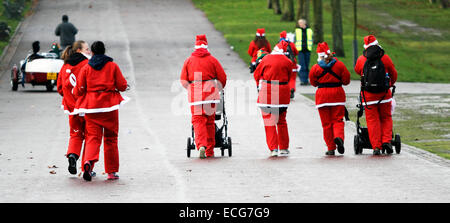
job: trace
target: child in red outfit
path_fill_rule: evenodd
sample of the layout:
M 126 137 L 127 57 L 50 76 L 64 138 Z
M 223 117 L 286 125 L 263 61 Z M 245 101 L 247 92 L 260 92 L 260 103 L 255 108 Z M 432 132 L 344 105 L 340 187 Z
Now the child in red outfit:
M 68 158 L 69 164 L 68 170 L 72 175 L 77 173 L 76 163 L 80 155 L 85 137 L 85 121 L 83 117 L 73 113 L 76 101 L 78 97 L 73 94 L 73 89 L 76 85 L 76 81 L 80 71 L 88 62 L 88 56 L 89 58 L 91 53 L 87 43 L 81 40 L 75 42 L 64 50 L 62 57 L 64 61 L 64 64 L 60 70 L 57 82 L 57 89 L 59 94 L 63 97 L 61 106 L 66 114 L 69 114 L 70 136 L 68 150 L 65 156 Z
M 257 51 L 263 48 L 267 51 L 271 53 L 271 47 L 270 43 L 266 40 L 265 35 L 265 29 L 263 28 L 258 28 L 256 34 L 255 39 L 251 41 L 249 45 L 248 52 L 249 56 L 252 57 L 251 63 L 250 66 L 251 74 L 256 68 L 257 61 L 258 55 Z
M 389 154 L 393 152 L 391 143 L 392 137 L 392 130 L 393 126 L 391 110 L 392 102 L 392 94 L 389 88 L 386 92 L 371 92 L 367 90 L 363 90 L 361 95 L 364 106 L 365 104 L 366 119 L 370 142 L 374 151 L 374 155 L 379 155 L 382 147 Z M 363 53 L 358 59 L 354 68 L 356 73 L 363 76 L 364 66 L 368 58 L 375 59 L 375 60 L 381 56 L 381 61 L 384 65 L 385 71 L 389 78 L 389 87 L 393 86 L 397 79 L 397 72 L 393 63 L 390 58 L 379 45 L 377 39 L 372 35 L 364 37 L 364 47 L 365 49 Z
M 280 41 L 286 41 L 289 45 L 290 51 L 288 50 L 286 50 L 285 54 L 293 63 L 292 67 L 292 71 L 294 74 L 295 75 L 291 75 L 289 82 L 289 86 L 291 94 L 290 93 L 290 98 L 294 98 L 296 89 L 296 84 L 297 70 L 297 56 L 299 53 L 294 43 L 290 41 L 287 37 L 287 33 L 286 31 L 282 31 L 280 34 Z
M 343 62 L 340 61 L 333 57 L 326 42 L 318 44 L 317 50 L 318 56 L 318 64 L 315 64 L 311 69 L 309 76 L 311 85 L 318 88 L 315 96 L 316 106 L 318 109 L 322 124 L 323 130 L 323 136 L 328 148 L 326 155 L 335 155 L 336 146 L 339 153 L 343 154 L 345 149 L 344 146 L 344 121 L 346 96 L 342 85 L 348 85 L 350 81 L 350 74 Z
M 200 152 L 200 158 L 214 157 L 215 135 L 215 104 L 220 103 L 220 97 L 219 92 L 226 84 L 227 77 L 221 65 L 216 58 L 212 57 L 207 49 L 208 45 L 207 40 L 205 35 L 196 35 L 195 50 L 185 61 L 181 72 L 180 79 L 182 86 L 188 90 L 188 99 L 191 110 L 193 128 L 194 126 L 195 141 L 197 148 Z
M 282 41 L 277 44 L 271 54 L 265 56 L 261 61 L 254 73 L 254 78 L 256 82 L 259 92 L 257 104 L 261 109 L 265 127 L 266 139 L 267 144 L 272 156 L 278 156 L 279 150 L 281 154 L 289 154 L 289 137 L 286 119 L 287 108 L 288 108 L 290 101 L 290 89 L 288 83 L 292 75 L 295 75 L 292 72 L 292 61 L 287 58 L 284 53 L 286 52 L 288 44 L 286 41 Z
M 105 55 L 105 48 L 103 42 L 97 41 L 92 44 L 91 48 L 94 55 L 89 61 L 88 65 L 84 66 L 80 72 L 76 87 L 74 93 L 80 97 L 76 104 L 75 113 L 85 115 L 86 125 L 86 140 L 84 170 L 83 178 L 89 182 L 92 176 L 91 173 L 95 163 L 98 161 L 100 148 L 103 137 L 104 147 L 105 171 L 108 175 L 108 179 L 118 179 L 119 161 L 118 144 L 117 140 L 118 136 L 119 123 L 118 114 L 119 105 L 123 104 L 128 101 L 124 99 L 119 92 L 127 90 L 127 82 L 123 76 L 117 64 L 113 62 L 113 59 Z

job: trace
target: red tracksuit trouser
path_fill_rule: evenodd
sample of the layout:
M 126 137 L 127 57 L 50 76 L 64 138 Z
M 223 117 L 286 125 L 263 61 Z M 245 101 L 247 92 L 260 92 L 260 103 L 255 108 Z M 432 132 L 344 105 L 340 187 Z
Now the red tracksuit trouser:
M 83 146 L 83 142 L 85 139 L 85 118 L 78 115 L 69 115 L 70 136 L 68 150 L 66 155 L 72 154 L 76 154 L 79 158 L 80 157 L 82 148 Z M 84 163 L 84 152 L 83 150 L 82 163 L 83 164 Z M 83 165 L 82 164 L 82 171 L 83 169 Z
M 99 160 L 99 155 L 101 143 L 103 137 L 104 149 L 105 172 L 108 173 L 118 172 L 119 170 L 118 136 L 119 124 L 118 110 L 114 111 L 101 113 L 91 113 L 85 115 L 86 125 L 86 135 L 85 158 L 86 161 L 91 161 L 92 165 Z
M 377 148 L 381 149 L 382 143 L 390 143 L 392 139 L 392 134 L 393 124 L 391 112 L 391 102 L 387 102 L 389 103 L 384 103 L 369 105 L 369 109 L 365 108 L 366 115 L 366 119 L 369 136 L 372 148 Z
M 286 110 L 278 114 L 276 113 L 268 113 L 264 111 L 261 111 L 264 123 L 266 136 L 266 142 L 268 146 L 269 150 L 280 149 L 289 149 L 289 137 L 287 124 L 286 119 L 286 115 L 287 111 Z
M 323 130 L 323 136 L 326 144 L 329 151 L 336 149 L 336 145 L 334 141 L 335 138 L 340 137 L 344 141 L 344 128 L 345 124 L 343 120 L 345 113 L 345 106 L 325 106 L 319 108 L 319 114 L 321 119 Z
M 198 151 L 202 146 L 206 148 L 205 153 L 206 156 L 209 157 L 214 155 L 215 139 L 215 104 L 208 104 L 202 105 L 191 106 L 192 117 L 191 121 L 194 127 L 195 143 Z

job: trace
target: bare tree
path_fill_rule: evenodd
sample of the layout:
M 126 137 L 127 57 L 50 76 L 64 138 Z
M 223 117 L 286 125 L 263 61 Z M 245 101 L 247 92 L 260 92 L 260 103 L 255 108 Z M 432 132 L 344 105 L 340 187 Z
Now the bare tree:
M 356 66 L 356 64 L 358 56 L 357 31 L 357 0 L 352 0 L 353 10 L 353 66 Z
M 294 0 L 283 0 L 282 7 L 282 12 L 281 21 L 294 21 L 294 16 L 295 18 L 294 11 Z
M 322 12 L 323 14 L 322 0 L 313 0 L 314 21 L 313 29 L 314 33 L 314 44 L 316 44 L 324 41 L 323 26 L 323 17 Z
M 341 8 L 341 4 L 340 0 L 331 0 L 332 16 L 332 29 L 333 45 L 333 49 L 336 54 L 336 56 L 345 57 L 344 47 L 343 40 L 343 32 L 342 21 Z
M 275 14 L 281 14 L 280 0 L 272 0 L 272 6 Z
M 297 0 L 298 5 L 297 18 L 297 22 L 300 19 L 304 19 L 309 22 L 309 4 L 310 0 Z M 298 23 L 296 23 L 297 28 L 298 27 Z

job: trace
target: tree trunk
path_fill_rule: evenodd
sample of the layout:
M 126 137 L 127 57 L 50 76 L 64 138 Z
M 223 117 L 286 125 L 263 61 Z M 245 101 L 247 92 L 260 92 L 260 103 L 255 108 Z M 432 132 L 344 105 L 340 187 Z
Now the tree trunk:
M 267 7 L 268 9 L 272 9 L 273 8 L 272 5 L 272 0 L 267 0 Z
M 275 14 L 281 14 L 280 1 L 281 0 L 272 0 L 272 6 Z
M 447 8 L 450 6 L 450 4 L 448 0 L 442 0 L 440 1 L 441 3 L 442 8 L 446 9 Z
M 283 0 L 282 7 L 282 12 L 281 21 L 294 21 L 294 16 L 295 18 L 294 11 L 294 0 Z
M 297 22 L 300 19 L 305 19 L 309 24 L 309 0 L 297 0 L 298 5 L 299 5 L 297 13 Z M 298 27 L 298 22 L 296 26 Z
M 356 66 L 357 59 L 359 55 L 358 56 L 357 37 L 357 0 L 352 0 L 353 8 L 353 45 L 353 66 Z
M 323 32 L 323 19 L 322 10 L 323 12 L 322 5 L 322 0 L 313 0 L 314 21 L 313 29 L 314 31 L 314 44 L 316 44 L 324 41 Z
M 345 57 L 344 47 L 343 40 L 343 29 L 342 24 L 341 5 L 340 0 L 331 0 L 332 16 L 332 27 L 333 45 L 333 49 L 337 56 L 341 57 Z

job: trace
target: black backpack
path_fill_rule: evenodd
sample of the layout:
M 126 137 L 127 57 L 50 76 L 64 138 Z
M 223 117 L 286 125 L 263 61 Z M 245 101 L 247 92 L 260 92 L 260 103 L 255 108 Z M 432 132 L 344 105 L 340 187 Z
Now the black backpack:
M 290 42 L 288 42 L 287 50 L 286 50 L 285 54 L 294 64 L 295 62 L 295 55 L 293 54 L 293 50 L 292 50 Z
M 387 74 L 383 63 L 381 60 L 384 54 L 384 50 L 377 46 L 371 46 L 362 53 L 367 59 L 364 65 L 363 70 L 363 75 L 361 78 L 361 83 L 362 89 L 368 92 L 374 93 L 387 92 L 390 86 L 389 76 Z

